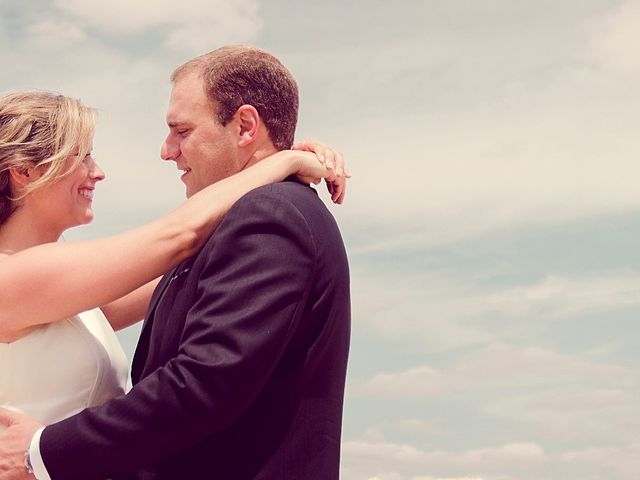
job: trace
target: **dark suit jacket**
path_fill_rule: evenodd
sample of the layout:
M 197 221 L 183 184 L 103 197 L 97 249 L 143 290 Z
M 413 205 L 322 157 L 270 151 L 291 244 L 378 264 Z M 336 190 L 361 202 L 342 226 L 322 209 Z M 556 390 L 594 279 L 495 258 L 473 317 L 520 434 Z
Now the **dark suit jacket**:
M 174 479 L 338 479 L 342 409 L 350 330 L 349 276 L 346 255 L 336 223 L 313 189 L 291 181 L 254 190 L 236 203 L 201 251 L 164 277 L 153 296 L 132 366 L 133 388 L 128 394 L 45 428 L 41 440 L 41 453 L 53 480 L 85 480 L 130 476 L 145 466 L 139 478 Z

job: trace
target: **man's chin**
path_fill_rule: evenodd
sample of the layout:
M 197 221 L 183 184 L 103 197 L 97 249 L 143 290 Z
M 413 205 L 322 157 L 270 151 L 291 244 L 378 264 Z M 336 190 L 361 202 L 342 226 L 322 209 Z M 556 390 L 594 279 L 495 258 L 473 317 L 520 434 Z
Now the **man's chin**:
M 202 189 L 198 188 L 197 188 L 190 184 L 186 183 L 185 184 L 185 194 L 186 198 L 190 198 L 192 196 L 200 190 Z

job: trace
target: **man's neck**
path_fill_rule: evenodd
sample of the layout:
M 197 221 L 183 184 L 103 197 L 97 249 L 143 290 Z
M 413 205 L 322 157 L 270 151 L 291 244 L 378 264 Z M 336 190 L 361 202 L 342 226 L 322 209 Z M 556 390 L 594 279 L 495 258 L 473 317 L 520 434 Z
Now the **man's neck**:
M 278 150 L 270 143 L 272 142 L 267 142 L 259 147 L 249 158 L 242 168 L 243 170 L 253 165 L 278 152 Z

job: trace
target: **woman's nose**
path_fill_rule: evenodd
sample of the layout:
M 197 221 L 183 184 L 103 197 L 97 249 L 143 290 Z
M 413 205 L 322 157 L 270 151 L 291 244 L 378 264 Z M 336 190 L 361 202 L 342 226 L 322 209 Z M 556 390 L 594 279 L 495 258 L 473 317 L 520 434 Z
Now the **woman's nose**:
M 98 181 L 104 180 L 105 176 L 106 176 L 104 171 L 102 169 L 98 164 L 98 163 L 94 161 L 93 164 L 90 175 L 93 180 Z

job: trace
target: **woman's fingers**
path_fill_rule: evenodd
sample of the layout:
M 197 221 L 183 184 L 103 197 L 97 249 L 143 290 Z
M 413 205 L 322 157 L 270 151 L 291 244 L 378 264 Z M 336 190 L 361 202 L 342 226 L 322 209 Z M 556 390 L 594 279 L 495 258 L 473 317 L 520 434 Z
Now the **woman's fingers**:
M 344 201 L 346 189 L 346 182 L 344 181 L 337 185 L 334 189 L 334 191 L 332 195 L 332 201 L 337 204 L 342 204 Z
M 309 138 L 302 142 L 294 145 L 291 149 L 313 152 L 322 164 L 331 169 L 335 168 L 335 152 L 320 142 L 312 138 Z
M 340 176 L 344 175 L 345 170 L 344 159 L 342 153 L 336 150 L 335 155 L 335 167 L 336 173 L 339 177 Z
M 333 202 L 339 204 L 343 204 L 346 190 L 346 179 L 352 177 L 345 165 L 344 158 L 341 152 L 332 149 L 313 138 L 309 138 L 302 142 L 295 144 L 292 149 L 314 153 L 321 164 L 325 167 L 326 171 L 324 175 L 328 190 Z M 317 184 L 318 179 L 313 179 L 313 183 Z

